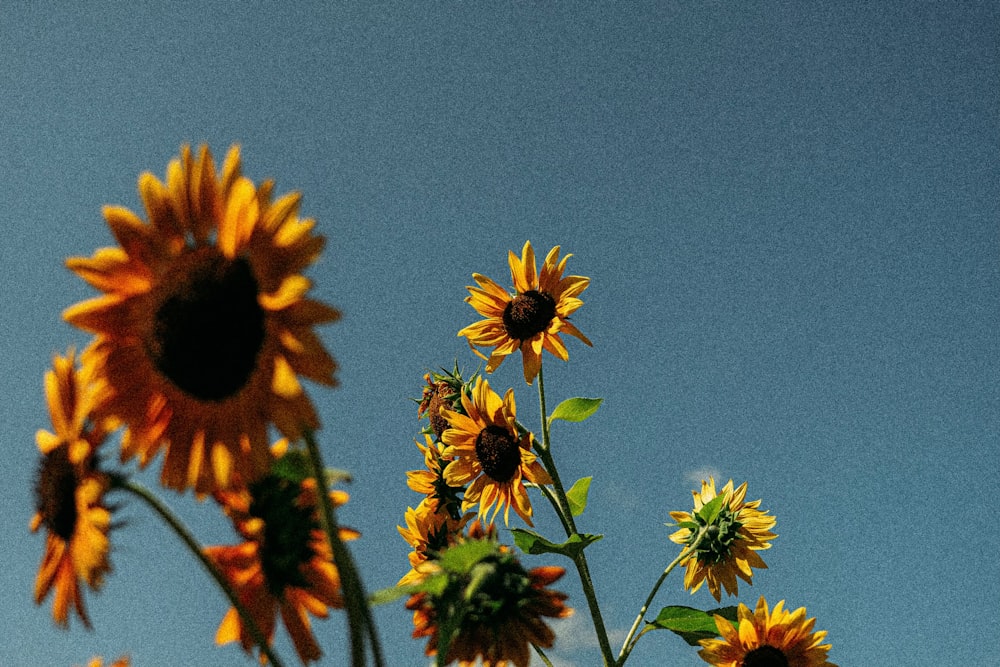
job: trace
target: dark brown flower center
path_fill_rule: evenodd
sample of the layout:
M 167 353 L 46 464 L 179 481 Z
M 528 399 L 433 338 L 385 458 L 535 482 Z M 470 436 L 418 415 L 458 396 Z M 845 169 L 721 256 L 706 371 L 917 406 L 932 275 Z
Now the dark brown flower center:
M 164 279 L 167 292 L 157 309 L 148 351 L 157 369 L 182 391 L 202 401 L 222 401 L 238 393 L 247 383 L 254 370 L 265 336 L 265 315 L 258 302 L 258 285 L 248 261 L 242 257 L 230 260 L 213 248 L 203 248 L 186 255 Z
M 475 451 L 484 473 L 497 482 L 506 482 L 512 479 L 521 462 L 521 455 L 519 443 L 506 429 L 496 425 L 489 425 L 480 432 L 475 441 Z
M 427 410 L 431 427 L 437 439 L 439 439 L 445 430 L 449 428 L 449 423 L 440 413 L 441 408 L 454 409 L 452 401 L 447 398 L 454 395 L 454 390 L 446 383 L 442 382 L 437 384 L 434 388 Z
M 76 492 L 78 480 L 74 467 L 69 459 L 66 445 L 62 445 L 49 453 L 42 458 L 35 486 L 36 506 L 45 526 L 49 531 L 65 541 L 70 541 L 77 522 Z
M 740 667 L 789 667 L 789 663 L 784 653 L 780 650 L 769 645 L 765 645 L 752 650 L 745 656 Z
M 269 591 L 276 597 L 280 597 L 285 586 L 307 587 L 308 583 L 300 568 L 313 558 L 312 534 L 319 526 L 312 508 L 303 506 L 298 502 L 301 486 L 292 482 L 275 476 L 268 476 L 250 485 L 252 499 L 249 510 L 251 515 L 261 519 L 264 525 L 263 540 L 259 553 L 262 567 Z
M 502 316 L 504 327 L 510 337 L 523 341 L 531 338 L 538 333 L 545 330 L 556 314 L 555 301 L 552 296 L 544 292 L 530 290 L 513 298 L 506 306 Z

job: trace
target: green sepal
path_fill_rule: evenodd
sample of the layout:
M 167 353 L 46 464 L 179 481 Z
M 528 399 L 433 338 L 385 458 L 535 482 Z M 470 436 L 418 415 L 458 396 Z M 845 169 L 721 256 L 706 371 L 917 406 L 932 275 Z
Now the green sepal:
M 511 530 L 514 536 L 515 543 L 523 552 L 533 555 L 548 553 L 561 554 L 574 559 L 589 545 L 603 538 L 603 535 L 582 534 L 576 533 L 563 543 L 555 543 L 530 530 L 516 528 Z
M 647 624 L 647 629 L 664 629 L 672 631 L 686 641 L 689 645 L 698 646 L 700 640 L 714 638 L 720 635 L 713 615 L 718 615 L 730 621 L 735 625 L 737 621 L 737 607 L 732 606 L 705 611 L 685 606 L 668 606 L 663 608 L 655 619 Z
M 598 398 L 590 398 L 576 397 L 567 399 L 559 404 L 552 413 L 548 420 L 550 424 L 557 419 L 561 419 L 570 422 L 581 422 L 585 420 L 595 413 L 604 399 Z
M 588 495 L 592 477 L 585 477 L 576 481 L 566 494 L 567 499 L 572 516 L 576 517 L 581 515 L 585 511 L 588 500 Z

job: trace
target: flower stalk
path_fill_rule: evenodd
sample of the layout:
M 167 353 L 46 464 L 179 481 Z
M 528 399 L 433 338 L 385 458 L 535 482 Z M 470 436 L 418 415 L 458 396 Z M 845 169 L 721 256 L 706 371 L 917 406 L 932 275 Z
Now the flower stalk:
M 548 417 L 546 406 L 543 370 L 540 362 L 537 377 L 541 417 L 542 435 L 543 439 L 538 448 L 539 455 L 553 483 L 554 499 L 558 514 L 568 538 L 579 534 L 571 511 L 564 487 L 559 476 L 551 451 Z M 577 569 L 598 640 L 605 666 L 616 664 L 614 658 L 584 551 L 581 549 L 572 559 Z
M 383 667 L 384 663 L 377 632 L 365 592 L 356 566 L 350 553 L 339 536 L 339 527 L 336 520 L 334 507 L 326 490 L 325 468 L 320 450 L 312 430 L 306 429 L 304 437 L 314 478 L 316 482 L 320 501 L 322 525 L 330 545 L 334 560 L 340 574 L 348 620 L 351 655 L 351 663 L 353 667 L 363 667 L 366 663 L 365 634 L 371 644 L 374 663 L 377 667 Z
M 674 560 L 669 563 L 653 586 L 631 627 L 624 641 L 617 660 L 614 665 L 620 667 L 624 664 L 642 633 L 632 641 L 661 585 L 672 570 L 697 550 L 708 531 L 708 526 L 703 526 L 692 543 L 677 556 Z
M 244 626 L 248 631 L 260 651 L 274 667 L 282 667 L 283 663 L 274 653 L 269 643 L 245 606 L 233 590 L 229 583 L 215 565 L 205 554 L 202 546 L 177 516 L 154 494 L 143 486 L 118 474 L 111 474 L 111 488 L 122 490 L 132 494 L 144 502 L 168 525 L 208 572 L 226 596 L 239 615 Z

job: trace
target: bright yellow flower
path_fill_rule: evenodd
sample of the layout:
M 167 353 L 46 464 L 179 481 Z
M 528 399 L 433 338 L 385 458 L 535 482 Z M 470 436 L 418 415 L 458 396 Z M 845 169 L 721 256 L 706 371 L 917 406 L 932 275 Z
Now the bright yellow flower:
M 202 493 L 226 487 L 236 471 L 246 480 L 267 470 L 270 422 L 291 439 L 319 426 L 314 408 L 299 382 L 300 377 L 333 386 L 335 365 L 312 328 L 340 317 L 337 311 L 305 296 L 311 285 L 301 272 L 317 259 L 325 240 L 313 233 L 314 221 L 297 217 L 300 197 L 296 192 L 272 201 L 272 181 L 257 186 L 241 174 L 240 152 L 233 146 L 218 173 L 209 150 L 203 146 L 196 159 L 186 145 L 168 166 L 166 184 L 146 172 L 138 183 L 148 222 L 122 206 L 105 206 L 104 217 L 120 246 L 100 249 L 90 258 L 70 258 L 66 266 L 104 294 L 71 307 L 63 315 L 69 323 L 98 335 L 85 353 L 103 386 L 98 410 L 128 425 L 122 444 L 122 458 L 138 457 L 144 467 L 165 447 L 162 484 L 180 490 L 193 486 Z
M 126 655 L 109 664 L 108 667 L 130 667 L 130 660 Z M 88 662 L 87 667 L 103 667 L 103 659 L 100 657 L 94 657 Z
M 530 433 L 520 434 L 516 422 L 516 408 L 513 391 L 509 389 L 502 400 L 489 386 L 488 381 L 480 377 L 476 380 L 471 397 L 464 394 L 460 397 L 465 414 L 444 409 L 442 413 L 451 425 L 442 435 L 442 441 L 447 446 L 442 453 L 442 458 L 453 459 L 445 468 L 444 478 L 449 486 L 458 487 L 469 484 L 464 495 L 462 508 L 463 512 L 478 504 L 480 518 L 496 504 L 491 521 L 503 507 L 505 524 L 509 523 L 510 506 L 530 526 L 532 510 L 524 480 L 539 484 L 552 484 L 551 479 L 531 449 L 532 437 Z
M 55 434 L 40 429 L 36 438 L 42 457 L 35 485 L 36 511 L 30 522 L 30 531 L 35 532 L 44 526 L 46 530 L 45 550 L 36 580 L 34 598 L 38 605 L 54 590 L 53 618 L 60 627 L 68 627 L 69 611 L 73 609 L 86 627 L 90 627 L 81 587 L 83 583 L 95 591 L 101 587 L 105 575 L 110 572 L 108 533 L 111 527 L 111 511 L 103 500 L 109 486 L 108 477 L 98 470 L 96 450 L 104 436 L 103 431 L 93 425 L 89 412 L 93 399 L 89 368 L 76 369 L 73 352 L 65 357 L 55 357 L 52 370 L 46 374 L 45 383 L 48 406 Z
M 511 294 L 488 277 L 474 272 L 473 277 L 479 287 L 468 286 L 470 296 L 465 299 L 485 319 L 463 328 L 457 335 L 466 337 L 473 350 L 487 362 L 486 372 L 493 372 L 509 354 L 521 350 L 525 381 L 530 385 L 539 373 L 543 348 L 563 361 L 568 360 L 568 352 L 559 334 L 564 333 L 577 337 L 587 345 L 592 344 L 568 319 L 584 303 L 578 297 L 589 285 L 589 278 L 578 276 L 562 277 L 569 254 L 559 260 L 559 246 L 554 247 L 545 258 L 540 274 L 536 273 L 536 260 L 530 241 L 525 243 L 520 259 L 511 251 L 508 258 L 515 292 Z M 488 358 L 477 350 L 475 346 L 494 348 Z
M 406 528 L 397 525 L 397 530 L 403 538 L 413 549 L 408 558 L 412 569 L 396 585 L 401 586 L 418 583 L 426 577 L 427 571 L 423 568 L 426 562 L 437 558 L 443 550 L 455 543 L 464 527 L 471 517 L 471 513 L 458 518 L 453 518 L 427 498 L 415 508 L 407 508 L 405 515 Z
M 706 662 L 717 667 L 838 667 L 827 661 L 827 654 L 832 645 L 822 643 L 827 633 L 823 631 L 813 632 L 815 618 L 806 619 L 806 608 L 800 608 L 793 612 L 784 611 L 782 600 L 769 612 L 767 603 L 762 595 L 754 612 L 741 603 L 738 608 L 738 627 L 720 616 L 715 616 L 717 628 L 722 638 L 701 640 L 700 657 Z
M 775 518 L 758 509 L 761 501 L 745 502 L 747 483 L 734 490 L 733 481 L 729 480 L 720 493 L 725 497 L 719 516 L 707 527 L 707 536 L 700 544 L 699 548 L 681 563 L 686 566 L 684 585 L 693 594 L 707 581 L 710 592 L 717 601 L 721 599 L 720 584 L 730 596 L 738 593 L 737 577 L 752 584 L 752 568 L 767 569 L 766 564 L 756 552 L 770 548 L 770 541 L 777 536 L 769 530 L 777 523 Z M 714 479 L 702 482 L 701 492 L 693 491 L 694 512 L 670 512 L 671 517 L 683 526 L 669 537 L 673 542 L 688 546 L 697 538 L 703 521 L 697 513 L 717 496 Z
M 309 615 L 326 618 L 329 608 L 343 608 L 340 577 L 318 515 L 318 492 L 314 481 L 310 478 L 298 483 L 270 474 L 251 483 L 247 488 L 236 491 L 217 492 L 215 496 L 245 541 L 238 545 L 205 547 L 205 553 L 218 567 L 269 642 L 273 639 L 277 617 L 281 617 L 302 663 L 318 660 L 322 653 L 312 632 Z M 217 644 L 239 641 L 248 653 L 254 645 L 252 635 L 244 626 L 236 609 L 230 608 L 216 634 Z M 347 494 L 339 491 L 330 494 L 334 504 L 341 505 L 347 501 Z M 345 528 L 340 531 L 341 539 L 356 539 L 358 532 Z

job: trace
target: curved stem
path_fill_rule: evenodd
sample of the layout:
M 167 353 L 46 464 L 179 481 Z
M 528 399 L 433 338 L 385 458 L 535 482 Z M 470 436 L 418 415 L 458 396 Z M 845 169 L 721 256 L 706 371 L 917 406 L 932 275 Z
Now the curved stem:
M 206 556 L 201 545 L 177 516 L 149 490 L 137 483 L 117 475 L 112 475 L 112 487 L 129 492 L 143 501 L 171 528 L 217 583 L 239 615 L 242 623 L 261 652 L 274 667 L 282 667 L 282 663 L 273 652 L 267 640 L 244 605 L 226 579 L 211 560 Z
M 543 441 L 538 449 L 540 457 L 553 482 L 553 490 L 558 514 L 568 537 L 578 534 L 566 494 L 550 451 L 551 447 L 545 397 L 543 370 L 540 366 L 537 377 Z M 614 657 L 610 644 L 584 551 L 580 550 L 573 559 L 578 572 L 600 647 L 604 664 L 608 666 L 614 664 Z
M 622 646 L 618 659 L 615 663 L 616 667 L 623 665 L 640 637 L 633 642 L 631 641 L 663 582 L 673 569 L 695 551 L 704 537 L 706 532 L 704 526 L 699 532 L 694 542 L 681 552 L 664 570 L 652 588 L 630 629 Z
M 321 515 L 324 530 L 329 541 L 334 560 L 339 572 L 343 588 L 349 629 L 352 666 L 362 667 L 366 664 L 365 639 L 366 633 L 371 644 L 374 664 L 379 667 L 384 664 L 379 641 L 366 594 L 357 569 L 349 551 L 340 538 L 334 508 L 328 492 L 321 452 L 313 433 L 306 429 L 304 437 L 318 490 L 322 510 Z

